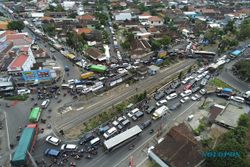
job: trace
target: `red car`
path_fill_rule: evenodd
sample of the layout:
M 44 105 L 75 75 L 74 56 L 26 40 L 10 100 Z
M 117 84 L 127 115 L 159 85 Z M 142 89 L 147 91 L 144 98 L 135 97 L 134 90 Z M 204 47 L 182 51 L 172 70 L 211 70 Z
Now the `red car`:
M 186 86 L 185 84 L 184 90 L 191 90 L 192 86 L 191 84 L 187 84 Z

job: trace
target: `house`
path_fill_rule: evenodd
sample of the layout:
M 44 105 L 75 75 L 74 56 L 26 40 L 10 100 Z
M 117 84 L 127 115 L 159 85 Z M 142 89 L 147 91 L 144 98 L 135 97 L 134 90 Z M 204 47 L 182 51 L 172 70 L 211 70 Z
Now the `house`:
M 200 166 L 204 163 L 204 159 L 202 156 L 202 149 L 201 144 L 197 142 L 189 128 L 184 124 L 186 123 L 182 123 L 180 124 L 170 129 L 170 130 L 167 134 L 162 141 L 153 148 L 154 149 L 150 148 L 148 152 L 149 157 L 158 164 L 163 167 L 193 167 Z
M 42 12 L 31 12 L 29 15 L 29 17 L 36 18 L 40 18 L 44 17 L 44 13 Z
M 63 1 L 61 4 L 65 11 L 66 10 L 70 10 L 74 8 L 76 3 L 75 1 Z
M 132 16 L 131 13 L 118 13 L 114 14 L 114 17 L 115 21 L 119 21 L 132 20 Z
M 148 21 L 148 25 L 153 26 L 162 26 L 164 24 L 164 20 L 161 18 L 157 16 L 153 16 L 149 18 Z
M 22 54 L 18 56 L 11 62 L 11 63 L 8 67 L 8 72 L 19 72 L 24 71 L 31 70 L 32 67 L 35 62 L 36 61 L 26 54 Z
M 90 14 L 85 14 L 81 16 L 77 16 L 76 18 L 79 22 L 81 25 L 82 26 L 84 27 L 85 26 L 91 25 L 92 26 L 96 25 L 98 22 L 95 16 L 94 16 Z
M 9 21 L 0 21 L 0 30 L 6 30 L 9 23 Z
M 16 48 L 25 46 L 29 46 L 34 42 L 32 38 L 28 37 L 28 34 L 26 33 L 17 33 L 13 31 L 0 31 L 0 45 L 3 42 L 9 42 L 13 43 L 13 47 Z
M 216 104 L 214 104 L 214 105 L 210 107 L 209 114 L 209 119 L 208 117 L 209 122 L 214 123 L 214 122 L 216 118 L 216 117 L 227 107 L 222 105 Z
M 143 39 L 136 39 L 138 38 L 134 39 L 131 43 L 132 43 L 131 46 L 131 50 L 130 54 L 132 59 L 140 59 L 146 56 L 149 51 L 150 53 L 151 47 L 152 46 L 148 43 L 149 42 Z
M 142 13 L 142 14 L 138 16 L 138 18 L 142 25 L 148 24 L 147 23 L 149 18 L 152 17 L 148 12 L 146 12 Z
M 83 34 L 88 35 L 92 33 L 94 31 L 92 29 L 88 28 L 76 28 L 75 27 L 74 32 L 76 32 L 77 35 L 79 35 Z
M 48 12 L 47 11 L 46 16 L 54 18 L 61 18 L 69 16 L 68 15 L 68 13 L 66 12 Z
M 103 53 L 99 50 L 95 48 L 90 48 L 86 50 L 85 53 L 85 54 L 94 60 L 101 61 L 106 60 L 106 57 L 104 53 Z
M 238 121 L 240 116 L 245 113 L 243 109 L 239 106 L 232 104 L 228 104 L 224 110 L 224 111 L 219 114 L 214 121 L 216 124 L 228 129 L 232 129 L 238 126 Z

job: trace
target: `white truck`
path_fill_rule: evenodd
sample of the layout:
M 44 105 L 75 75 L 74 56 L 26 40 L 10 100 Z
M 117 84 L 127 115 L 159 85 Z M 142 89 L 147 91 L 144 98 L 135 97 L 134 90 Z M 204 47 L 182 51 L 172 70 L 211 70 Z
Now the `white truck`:
M 159 119 L 160 118 L 167 113 L 168 109 L 168 107 L 164 105 L 160 107 L 161 108 L 156 109 L 152 116 L 152 119 L 155 120 Z

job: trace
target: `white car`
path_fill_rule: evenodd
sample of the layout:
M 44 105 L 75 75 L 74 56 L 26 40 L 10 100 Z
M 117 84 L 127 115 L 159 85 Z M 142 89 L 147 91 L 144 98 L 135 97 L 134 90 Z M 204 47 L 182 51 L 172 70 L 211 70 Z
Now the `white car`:
M 206 90 L 204 89 L 202 89 L 198 92 L 203 95 L 206 93 Z
M 47 142 L 53 145 L 58 146 L 60 144 L 61 140 L 55 137 L 51 136 L 47 136 L 46 138 L 46 142 Z
M 181 97 L 185 97 L 188 96 L 192 94 L 192 90 L 187 90 L 185 91 L 179 95 L 181 95 Z
M 195 79 L 197 81 L 201 80 L 204 76 L 201 74 L 202 75 L 198 75 Z
M 190 98 L 194 101 L 198 100 L 202 97 L 200 95 L 196 94 L 194 95 Z
M 169 95 L 165 98 L 168 100 L 171 100 L 177 97 L 178 96 L 177 93 L 173 93 Z
M 190 97 L 187 96 L 183 98 L 179 101 L 182 103 L 185 103 L 190 100 Z
M 162 106 L 162 105 L 167 103 L 167 100 L 163 99 L 165 100 L 161 100 L 155 104 L 159 107 L 160 106 Z
M 31 92 L 31 90 L 24 88 L 26 89 L 23 89 L 17 90 L 17 94 L 20 95 L 30 94 Z
M 244 103 L 245 101 L 246 100 L 242 97 L 238 96 L 230 96 L 230 98 L 229 99 L 240 103 Z
M 61 146 L 61 150 L 70 151 L 76 151 L 78 149 L 77 145 L 73 144 L 64 144 Z

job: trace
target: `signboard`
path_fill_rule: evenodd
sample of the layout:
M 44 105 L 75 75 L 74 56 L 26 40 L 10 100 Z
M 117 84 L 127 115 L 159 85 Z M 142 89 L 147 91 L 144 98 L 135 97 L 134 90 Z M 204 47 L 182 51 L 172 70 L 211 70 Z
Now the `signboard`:
M 36 70 L 24 71 L 22 72 L 22 76 L 25 81 L 36 81 L 34 80 L 41 81 L 47 81 L 52 79 L 50 72 L 48 69 L 43 69 L 41 70 Z

